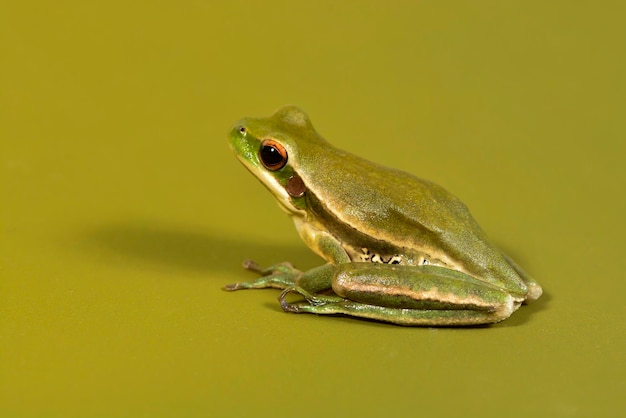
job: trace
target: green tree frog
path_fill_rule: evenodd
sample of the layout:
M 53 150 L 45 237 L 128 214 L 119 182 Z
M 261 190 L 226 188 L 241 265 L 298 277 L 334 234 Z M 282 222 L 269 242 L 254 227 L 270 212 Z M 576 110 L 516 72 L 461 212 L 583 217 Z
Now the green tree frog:
M 284 311 L 296 313 L 341 314 L 404 325 L 455 326 L 493 323 L 506 319 L 523 304 L 536 300 L 542 293 L 541 287 L 514 262 L 491 244 L 464 204 L 440 186 L 401 171 L 376 164 L 334 147 L 317 133 L 306 114 L 297 107 L 285 106 L 267 118 L 244 118 L 233 127 L 229 135 L 230 145 L 242 164 L 267 187 L 283 210 L 292 218 L 303 241 L 327 263 L 307 271 L 299 271 L 286 261 L 264 269 L 252 261 L 244 262 L 244 267 L 261 275 L 256 280 L 226 285 L 225 290 L 269 288 L 283 289 L 279 301 Z M 288 302 L 286 296 L 291 293 L 301 294 L 300 302 Z

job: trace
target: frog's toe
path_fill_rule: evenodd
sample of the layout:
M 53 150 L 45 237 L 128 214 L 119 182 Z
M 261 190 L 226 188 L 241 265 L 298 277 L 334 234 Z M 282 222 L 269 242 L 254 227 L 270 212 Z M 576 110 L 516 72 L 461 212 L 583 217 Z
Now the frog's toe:
M 247 259 L 243 261 L 242 265 L 244 269 L 252 271 L 257 273 L 262 274 L 263 270 L 258 263 L 251 259 Z
M 239 282 L 237 283 L 232 283 L 228 284 L 223 287 L 223 290 L 228 291 L 233 291 L 250 288 L 249 284 L 248 287 L 245 282 Z
M 302 307 L 311 305 L 315 306 L 325 303 L 313 295 L 307 292 L 303 289 L 299 287 L 295 286 L 289 286 L 283 290 L 278 299 L 280 303 L 281 307 L 285 312 L 289 312 L 296 313 L 303 312 Z M 286 300 L 287 295 L 291 293 L 296 293 L 301 295 L 306 299 L 307 303 L 288 303 Z
M 295 286 L 291 286 L 284 289 L 281 293 L 278 298 L 280 305 L 284 312 L 297 313 L 301 311 L 298 308 L 298 304 L 291 304 L 286 301 L 286 296 L 290 293 L 297 292 Z
M 282 262 L 271 266 L 266 268 L 261 267 L 260 265 L 253 260 L 249 259 L 245 259 L 242 265 L 244 269 L 254 272 L 263 276 L 267 276 L 278 273 L 286 274 L 301 273 L 289 262 Z
M 237 290 L 237 283 L 232 283 L 225 285 L 222 289 L 226 291 L 232 291 Z
M 300 313 L 301 311 L 298 305 L 300 304 L 294 304 L 288 303 L 285 301 L 281 301 L 281 307 L 284 312 L 291 313 Z

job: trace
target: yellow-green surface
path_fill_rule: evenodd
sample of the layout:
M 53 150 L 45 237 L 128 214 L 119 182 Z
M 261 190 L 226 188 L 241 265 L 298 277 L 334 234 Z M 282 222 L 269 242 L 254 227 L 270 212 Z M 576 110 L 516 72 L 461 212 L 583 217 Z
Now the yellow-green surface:
M 612 417 L 625 411 L 624 322 L 625 111 L 624 2 L 610 2 L 339 2 L 335 1 L 39 2 L 22 1 L 0 6 L 0 131 L 3 180 L 0 303 L 0 417 L 455 416 Z M 288 260 L 305 269 L 321 262 L 300 242 L 292 226 L 260 184 L 231 155 L 224 134 L 240 116 L 266 116 L 286 102 L 306 108 L 318 130 L 333 143 L 365 157 L 435 180 L 463 199 L 489 234 L 539 280 L 547 293 L 500 325 L 471 329 L 406 328 L 350 319 L 281 313 L 273 290 L 228 293 L 220 290 L 224 284 L 250 277 L 239 265 L 248 256 L 264 264 Z

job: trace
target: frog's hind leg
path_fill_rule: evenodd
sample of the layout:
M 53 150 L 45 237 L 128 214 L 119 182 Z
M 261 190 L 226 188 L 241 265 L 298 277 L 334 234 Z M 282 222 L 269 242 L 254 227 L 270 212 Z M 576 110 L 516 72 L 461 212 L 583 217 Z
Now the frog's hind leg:
M 286 289 L 280 297 L 282 307 L 286 312 L 325 314 L 342 314 L 394 323 L 402 325 L 425 326 L 451 326 L 484 324 L 498 322 L 507 318 L 520 306 L 521 302 L 505 291 L 463 273 L 433 266 L 388 266 L 364 263 L 351 263 L 340 267 L 334 278 L 332 287 L 336 295 L 313 295 L 296 286 Z M 291 292 L 301 293 L 308 302 L 289 304 L 285 302 L 285 296 Z
M 307 303 L 283 304 L 283 309 L 288 312 L 301 313 L 328 314 L 340 314 L 381 321 L 408 326 L 465 326 L 487 324 L 499 322 L 509 317 L 519 307 L 511 300 L 506 306 L 493 312 L 473 310 L 424 310 L 404 308 L 391 308 L 365 304 L 342 299 L 344 300 L 316 305 Z

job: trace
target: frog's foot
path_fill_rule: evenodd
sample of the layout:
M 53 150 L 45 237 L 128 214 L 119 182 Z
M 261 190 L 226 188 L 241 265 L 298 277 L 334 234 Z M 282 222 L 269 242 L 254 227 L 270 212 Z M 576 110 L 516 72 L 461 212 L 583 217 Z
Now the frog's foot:
M 327 295 L 313 294 L 298 286 L 291 286 L 284 289 L 278 299 L 283 310 L 284 311 L 294 313 L 311 312 L 310 308 L 313 307 L 322 306 L 328 304 L 338 303 L 344 301 L 344 299 L 338 296 L 332 295 Z M 295 293 L 299 294 L 305 298 L 307 302 L 291 303 L 286 302 L 286 296 L 291 293 Z
M 273 288 L 284 289 L 295 285 L 296 280 L 302 275 L 302 272 L 294 267 L 291 263 L 287 262 L 279 263 L 264 269 L 260 267 L 257 263 L 252 260 L 245 260 L 243 264 L 243 268 L 259 274 L 263 277 L 247 282 L 241 282 L 229 284 L 224 287 L 224 290 L 231 291 L 246 289 L 250 289 Z

